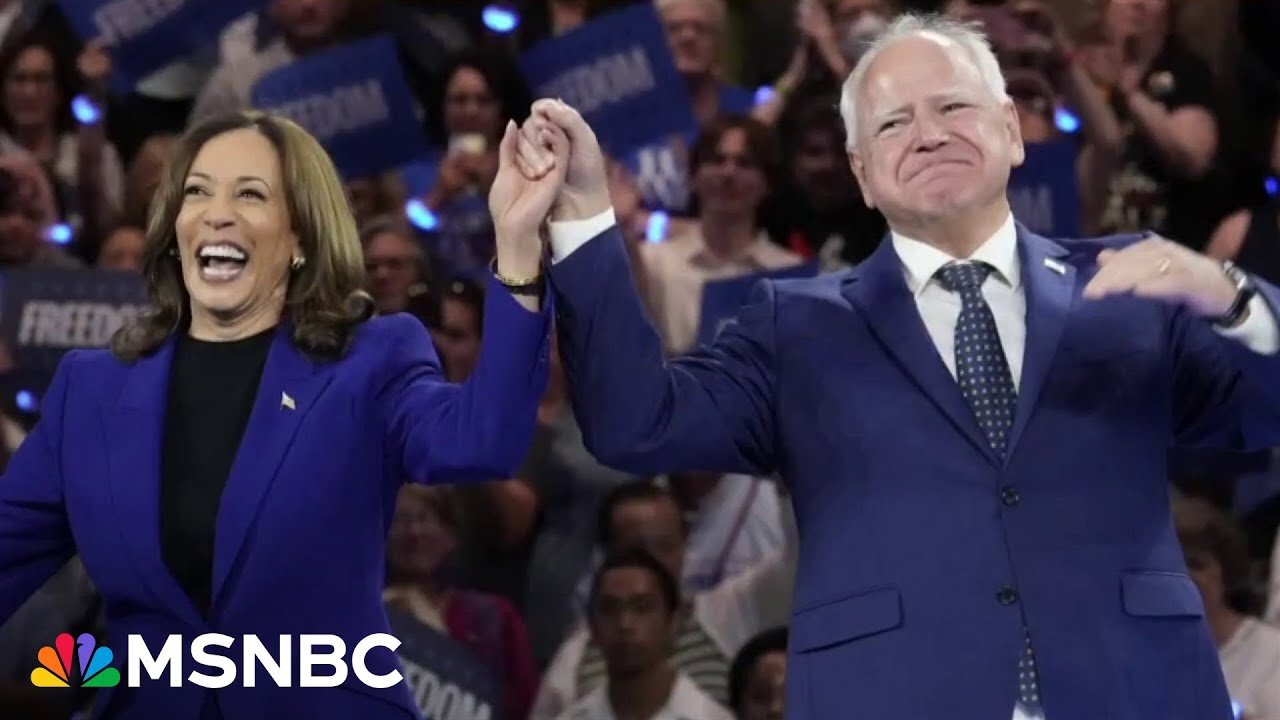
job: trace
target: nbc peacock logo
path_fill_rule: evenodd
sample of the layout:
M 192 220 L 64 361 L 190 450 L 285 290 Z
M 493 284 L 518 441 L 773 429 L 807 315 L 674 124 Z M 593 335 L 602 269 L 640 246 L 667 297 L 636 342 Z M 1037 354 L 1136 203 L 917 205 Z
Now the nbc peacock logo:
M 86 687 L 103 688 L 117 686 L 120 681 L 120 672 L 110 665 L 114 657 L 112 652 L 107 646 L 98 646 L 94 637 L 87 632 L 74 639 L 68 632 L 57 636 L 54 646 L 44 646 L 38 653 L 39 666 L 32 670 L 30 677 L 34 686 L 62 688 L 73 687 Z M 73 659 L 78 661 L 78 676 L 72 673 Z

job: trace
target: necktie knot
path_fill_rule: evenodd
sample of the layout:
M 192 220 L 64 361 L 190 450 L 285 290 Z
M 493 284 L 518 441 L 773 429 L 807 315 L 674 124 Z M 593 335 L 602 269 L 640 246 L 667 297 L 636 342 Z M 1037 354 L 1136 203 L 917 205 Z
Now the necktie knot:
M 940 285 L 945 289 L 951 292 L 959 292 L 981 288 L 986 279 L 995 268 L 984 262 L 951 262 L 940 268 L 936 275 Z

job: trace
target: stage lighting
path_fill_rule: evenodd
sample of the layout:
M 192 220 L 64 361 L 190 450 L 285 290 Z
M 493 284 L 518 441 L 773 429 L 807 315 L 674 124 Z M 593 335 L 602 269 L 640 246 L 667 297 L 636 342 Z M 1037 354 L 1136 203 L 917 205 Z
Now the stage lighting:
M 439 223 L 435 214 L 419 199 L 415 198 L 410 200 L 406 203 L 405 209 L 406 215 L 412 224 L 419 229 L 425 231 L 432 231 L 437 229 Z
M 506 34 L 511 32 L 519 26 L 520 19 L 518 13 L 508 5 L 501 3 L 494 3 L 483 8 L 482 17 L 484 25 L 493 32 L 501 34 Z

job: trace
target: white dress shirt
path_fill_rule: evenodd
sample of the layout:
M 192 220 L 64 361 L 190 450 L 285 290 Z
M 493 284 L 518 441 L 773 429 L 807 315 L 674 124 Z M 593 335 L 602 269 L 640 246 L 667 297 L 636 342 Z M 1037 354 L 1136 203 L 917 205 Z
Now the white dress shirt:
M 996 270 L 983 282 L 982 293 L 992 311 L 1015 387 L 1020 383 L 1026 330 L 1026 302 L 1022 282 L 1014 217 L 1010 214 L 998 230 L 971 255 L 970 260 L 987 262 Z M 936 248 L 894 232 L 892 238 L 894 249 L 902 264 L 906 283 L 914 297 L 923 322 L 941 357 L 954 377 L 955 373 L 954 335 L 962 304 L 959 295 L 945 290 L 933 275 L 944 265 L 957 259 Z M 1248 318 L 1236 328 L 1217 331 L 1262 354 L 1271 354 L 1280 350 L 1280 326 L 1268 305 L 1259 295 L 1250 302 Z M 610 208 L 590 219 L 550 223 L 549 234 L 553 263 L 560 261 L 615 223 L 614 213 Z M 1030 713 L 1020 706 L 1015 706 L 1013 720 L 1044 720 L 1042 715 Z

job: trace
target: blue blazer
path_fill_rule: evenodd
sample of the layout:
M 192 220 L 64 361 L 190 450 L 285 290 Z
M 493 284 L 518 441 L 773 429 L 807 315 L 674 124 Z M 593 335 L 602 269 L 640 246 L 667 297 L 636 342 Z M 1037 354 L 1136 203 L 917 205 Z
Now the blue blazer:
M 781 475 L 790 487 L 801 537 L 789 651 L 787 713 L 793 719 L 1001 720 L 1013 714 L 1024 622 L 1034 640 L 1048 720 L 1227 720 L 1228 697 L 1196 587 L 1189 578 L 1170 518 L 1167 451 L 1178 444 L 1257 449 L 1280 442 L 1280 356 L 1259 356 L 1173 305 L 1127 297 L 1085 302 L 1079 295 L 1095 271 L 1096 252 L 1137 238 L 1050 241 L 1018 228 L 1027 307 L 1024 367 L 1007 461 L 993 454 L 923 324 L 890 241 L 857 268 L 812 279 L 766 282 L 713 346 L 667 363 L 632 284 L 623 242 L 612 228 L 552 267 L 561 350 L 585 444 L 602 462 L 636 474 L 689 469 Z M 1280 307 L 1280 293 L 1265 284 L 1261 291 L 1272 308 Z
M 112 648 L 122 681 L 97 699 L 95 717 L 113 720 L 196 720 L 213 692 L 226 720 L 419 718 L 404 683 L 382 690 L 364 686 L 351 671 L 336 689 L 298 688 L 298 646 L 292 647 L 294 687 L 280 689 L 258 668 L 256 688 L 243 688 L 242 668 L 230 687 L 211 692 L 185 680 L 191 672 L 216 673 L 216 669 L 193 665 L 188 644 L 195 635 L 217 632 L 237 639 L 231 651 L 217 651 L 240 662 L 243 635 L 256 634 L 274 651 L 280 634 L 332 634 L 344 639 L 348 664 L 357 643 L 370 634 L 391 632 L 381 599 L 385 567 L 384 544 L 399 486 L 407 478 L 420 483 L 508 478 L 526 453 L 547 379 L 550 309 L 528 313 L 502 287 L 491 284 L 485 306 L 485 330 L 479 368 L 461 385 L 445 383 L 425 328 L 406 314 L 371 319 L 358 329 L 347 355 L 336 363 L 314 363 L 296 350 L 283 323 L 270 349 L 253 409 L 222 498 L 217 517 L 211 611 L 204 619 L 164 565 L 159 548 L 160 459 L 172 340 L 153 355 L 127 366 L 104 351 L 76 351 L 64 358 L 45 398 L 42 418 L 0 477 L 0 623 L 76 551 L 104 597 L 109 637 L 98 641 Z M 140 635 L 156 656 L 169 635 L 183 636 L 182 687 L 143 676 L 139 688 L 127 688 L 127 635 Z M 369 671 L 380 675 L 400 668 L 394 653 L 381 648 L 368 655 Z

